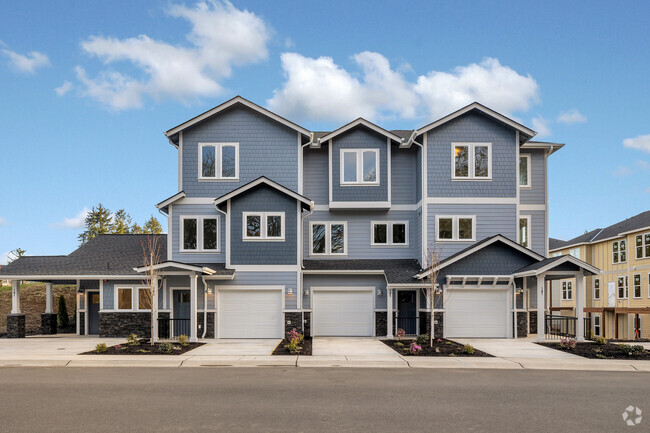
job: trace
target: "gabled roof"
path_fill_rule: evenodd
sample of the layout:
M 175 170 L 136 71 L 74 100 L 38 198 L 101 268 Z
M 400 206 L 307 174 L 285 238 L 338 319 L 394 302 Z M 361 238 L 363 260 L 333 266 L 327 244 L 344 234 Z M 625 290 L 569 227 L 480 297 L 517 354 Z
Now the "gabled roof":
M 549 155 L 553 154 L 565 146 L 565 144 L 561 143 L 544 142 L 538 141 L 528 141 L 521 146 L 522 149 L 541 149 L 549 151 Z
M 226 269 L 225 264 L 221 263 L 202 264 L 186 263 L 168 260 L 153 266 L 154 270 L 188 270 L 198 272 L 217 277 L 224 277 L 221 279 L 233 279 L 235 272 L 233 269 Z M 133 269 L 140 273 L 148 271 L 151 268 L 148 266 L 140 266 Z
M 396 284 L 413 284 L 419 282 L 412 277 L 422 269 L 418 261 L 414 259 L 350 259 L 348 260 L 303 260 L 303 272 L 317 274 L 322 273 L 342 273 L 348 271 L 352 273 L 371 273 L 384 274 L 389 285 Z
M 513 120 L 477 102 L 474 102 L 460 109 L 417 130 L 418 135 L 422 134 L 453 120 L 467 113 L 475 110 L 504 124 L 520 132 L 520 142 L 524 143 L 536 135 L 536 132 Z
M 569 255 L 564 255 L 562 256 L 548 258 L 524 267 L 514 272 L 513 275 L 517 277 L 536 276 L 548 271 L 550 271 L 559 266 L 565 263 L 570 263 L 582 269 L 592 275 L 596 275 L 600 273 L 599 269 L 581 260 Z
M 357 119 L 331 132 L 318 136 L 317 138 L 315 133 L 312 142 L 312 147 L 320 147 L 320 144 L 348 131 L 359 126 L 363 126 L 373 131 L 389 138 L 398 143 L 402 143 L 402 137 L 375 124 L 363 118 L 357 118 Z
M 185 191 L 181 191 L 179 192 L 157 204 L 156 206 L 158 209 L 166 214 L 168 214 L 168 206 L 176 201 L 186 197 Z
M 238 104 L 242 105 L 251 109 L 299 132 L 305 136 L 309 136 L 310 132 L 306 129 L 258 105 L 238 95 L 231 99 L 193 118 L 165 132 L 165 135 L 174 146 L 178 147 L 177 134 L 183 130 L 215 115 L 220 112 Z
M 236 196 L 260 185 L 266 185 L 279 191 L 297 200 L 302 203 L 302 207 L 309 210 L 313 209 L 314 203 L 305 197 L 263 176 L 258 178 L 214 200 L 214 204 L 217 206 Z
M 549 238 L 549 251 L 564 249 L 568 247 L 576 246 L 586 244 L 592 241 L 592 240 L 603 230 L 599 228 L 588 232 L 581 235 L 570 240 L 566 241 L 562 241 L 557 239 Z
M 549 250 L 553 250 L 561 247 L 566 244 L 566 241 L 554 238 L 549 237 Z
M 513 241 L 502 235 L 498 234 L 484 239 L 444 259 L 433 270 L 440 270 L 484 248 L 497 242 L 500 242 L 510 247 L 539 261 L 544 259 L 545 257 Z M 430 268 L 414 277 L 421 279 L 426 278 L 431 272 Z

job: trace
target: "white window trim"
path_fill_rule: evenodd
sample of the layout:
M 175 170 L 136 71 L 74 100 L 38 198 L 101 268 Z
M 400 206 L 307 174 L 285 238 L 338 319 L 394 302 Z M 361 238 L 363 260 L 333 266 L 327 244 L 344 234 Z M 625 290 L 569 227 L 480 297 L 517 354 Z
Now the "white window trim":
M 528 243 L 525 247 L 529 249 L 532 249 L 532 245 L 531 236 L 532 228 L 531 226 L 532 222 L 531 215 L 520 215 L 519 219 L 521 220 L 523 219 L 527 220 L 527 235 Z M 519 225 L 518 227 L 518 243 L 523 246 L 521 238 L 521 233 Z
M 532 187 L 531 170 L 531 155 L 529 154 L 520 154 L 520 158 L 523 158 L 527 159 L 527 179 L 528 183 L 524 185 L 519 184 L 519 187 L 525 189 L 529 189 Z M 520 182 L 520 179 L 517 181 Z
M 239 181 L 239 143 L 235 142 L 216 142 L 214 143 L 198 143 L 198 179 L 201 181 Z M 222 151 L 223 147 L 235 147 L 235 177 L 222 177 Z M 215 177 L 203 177 L 202 168 L 203 163 L 202 158 L 202 151 L 204 147 L 215 147 Z
M 595 300 L 599 300 L 601 299 L 600 292 L 602 290 L 600 284 L 600 278 L 594 278 L 593 283 L 593 299 Z M 598 282 L 598 289 L 599 295 L 600 296 L 596 297 L 596 282 Z
M 602 336 L 602 318 L 600 313 L 595 313 L 593 317 L 594 317 L 594 328 L 593 326 L 594 335 L 595 337 L 599 337 Z M 596 333 L 596 318 L 598 318 L 598 327 L 599 331 L 600 332 Z
M 135 304 L 134 299 L 134 286 L 114 285 L 114 311 L 134 311 Z M 123 309 L 119 308 L 119 299 L 118 295 L 120 289 L 127 289 L 131 290 L 131 308 L 127 309 Z
M 144 286 L 134 287 L 135 299 L 132 304 L 133 304 L 133 311 L 150 312 L 151 312 L 151 309 L 141 309 L 139 305 L 139 296 L 140 290 L 150 290 L 150 288 Z M 152 298 L 152 306 L 154 301 Z
M 647 275 L 648 278 L 647 291 L 648 298 L 650 298 L 650 271 Z
M 180 235 L 179 240 L 179 253 L 220 253 L 221 240 L 220 237 L 220 215 L 182 215 L 178 218 L 180 219 L 180 226 L 179 231 Z M 216 249 L 203 249 L 203 219 L 216 219 L 217 247 Z M 184 249 L 184 219 L 197 219 L 197 249 Z
M 492 181 L 492 143 L 478 142 L 451 142 L 451 179 L 454 181 Z M 488 147 L 488 177 L 475 177 L 474 173 L 475 169 L 475 146 L 484 146 Z M 468 177 L 460 177 L 455 175 L 455 147 L 462 146 L 468 147 Z
M 474 242 L 476 239 L 476 215 L 435 215 L 435 236 L 436 242 L 442 242 L 440 243 L 451 242 L 462 242 L 460 243 Z M 463 219 L 472 219 L 472 239 L 459 239 L 459 227 L 458 220 L 462 218 Z M 452 239 L 439 239 L 439 219 L 452 219 Z
M 616 281 L 616 295 L 617 299 L 621 299 L 624 300 L 629 298 L 629 279 L 625 276 L 617 276 Z M 623 281 L 624 297 L 620 297 L 619 294 L 619 286 L 618 282 L 622 277 Z
M 633 274 L 632 277 L 633 284 L 632 297 L 634 299 L 642 299 L 642 275 L 640 274 Z M 636 285 L 634 281 L 636 275 L 637 276 L 639 277 L 639 286 L 638 284 L 639 290 L 639 295 L 638 298 L 635 294 L 635 289 Z
M 340 186 L 380 186 L 380 149 L 340 149 Z M 376 156 L 376 181 L 363 181 L 363 152 L 373 152 Z M 344 181 L 344 153 L 352 153 L 356 154 L 356 164 L 357 168 L 356 172 L 357 176 L 357 181 Z
M 408 221 L 394 221 L 371 221 L 370 228 L 370 236 L 371 246 L 377 246 L 381 247 L 388 246 L 394 247 L 409 246 L 409 226 Z M 405 243 L 393 243 L 393 224 L 405 224 Z M 374 236 L 374 230 L 376 225 L 387 225 L 387 243 L 375 243 Z
M 562 284 L 562 293 L 561 297 L 562 301 L 572 301 L 573 299 L 573 290 L 572 281 L 563 281 Z
M 627 240 L 625 239 L 619 239 L 621 240 L 614 241 L 611 243 L 612 247 L 611 254 L 611 261 L 613 265 L 615 265 L 627 263 L 628 255 L 629 253 Z M 621 251 L 620 246 L 620 242 L 624 242 L 625 244 L 625 250 L 626 260 L 624 261 L 623 262 L 620 258 Z M 618 249 L 617 253 L 619 258 L 618 262 L 614 262 L 614 252 L 613 247 L 614 243 L 618 245 Z
M 348 236 L 347 221 L 310 221 L 309 240 L 309 256 L 348 256 Z M 331 253 L 331 225 L 344 225 L 344 253 Z M 325 225 L 325 236 L 326 242 L 325 249 L 325 253 L 313 253 L 313 225 Z
M 646 256 L 645 252 L 647 244 L 645 242 L 646 235 L 650 234 L 650 233 L 641 233 L 643 234 L 639 234 L 635 235 L 634 241 L 635 257 L 636 260 L 641 260 L 645 258 L 650 258 L 650 256 Z M 636 238 L 638 237 L 640 236 L 642 241 L 641 246 L 641 256 L 637 256 L 637 251 Z
M 285 212 L 242 212 L 242 241 L 265 242 L 281 242 L 285 241 Z M 281 237 L 271 237 L 267 236 L 268 222 L 267 218 L 271 216 L 281 216 Z M 260 216 L 260 237 L 247 236 L 247 226 L 246 222 L 248 216 Z

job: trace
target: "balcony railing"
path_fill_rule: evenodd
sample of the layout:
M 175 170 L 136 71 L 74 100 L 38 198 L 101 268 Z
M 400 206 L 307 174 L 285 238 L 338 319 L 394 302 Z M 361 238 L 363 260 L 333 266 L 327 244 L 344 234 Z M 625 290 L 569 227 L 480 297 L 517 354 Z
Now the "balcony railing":
M 576 327 L 577 319 L 576 317 L 553 315 L 545 315 L 545 338 L 549 339 L 572 338 L 576 338 Z M 591 334 L 591 321 L 589 317 L 584 317 L 584 338 L 590 338 Z
M 179 337 L 181 335 L 190 336 L 190 319 L 188 318 L 177 319 L 177 318 L 172 319 L 170 318 L 158 318 L 158 339 L 171 339 Z

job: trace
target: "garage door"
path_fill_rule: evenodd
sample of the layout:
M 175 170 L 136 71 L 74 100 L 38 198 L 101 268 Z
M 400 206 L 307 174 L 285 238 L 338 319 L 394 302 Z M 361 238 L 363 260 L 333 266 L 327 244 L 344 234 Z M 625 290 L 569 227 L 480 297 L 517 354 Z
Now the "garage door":
M 374 336 L 374 311 L 373 300 L 374 290 L 351 290 L 313 290 L 313 307 L 312 330 L 314 336 Z
M 508 298 L 508 290 L 464 289 L 448 290 L 446 295 L 447 299 L 445 306 L 444 333 L 446 337 L 489 338 L 508 338 L 507 326 L 508 320 L 507 306 Z
M 219 338 L 282 338 L 282 290 L 219 290 L 218 294 Z

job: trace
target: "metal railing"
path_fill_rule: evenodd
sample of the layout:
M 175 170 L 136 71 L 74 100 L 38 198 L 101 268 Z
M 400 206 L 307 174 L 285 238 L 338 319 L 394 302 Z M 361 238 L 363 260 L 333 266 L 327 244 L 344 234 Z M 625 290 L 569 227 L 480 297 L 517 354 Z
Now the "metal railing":
M 420 317 L 416 316 L 396 316 L 395 319 L 395 323 L 394 332 L 397 332 L 398 329 L 403 329 L 407 336 L 417 336 L 417 323 Z
M 181 335 L 190 336 L 190 318 L 184 319 L 158 318 L 158 339 L 170 339 L 175 338 Z
M 557 339 L 569 337 L 574 339 L 576 336 L 576 328 L 577 318 L 569 316 L 549 315 L 545 315 L 545 337 L 548 339 Z M 591 319 L 588 317 L 584 317 L 584 337 L 588 339 L 591 334 Z

